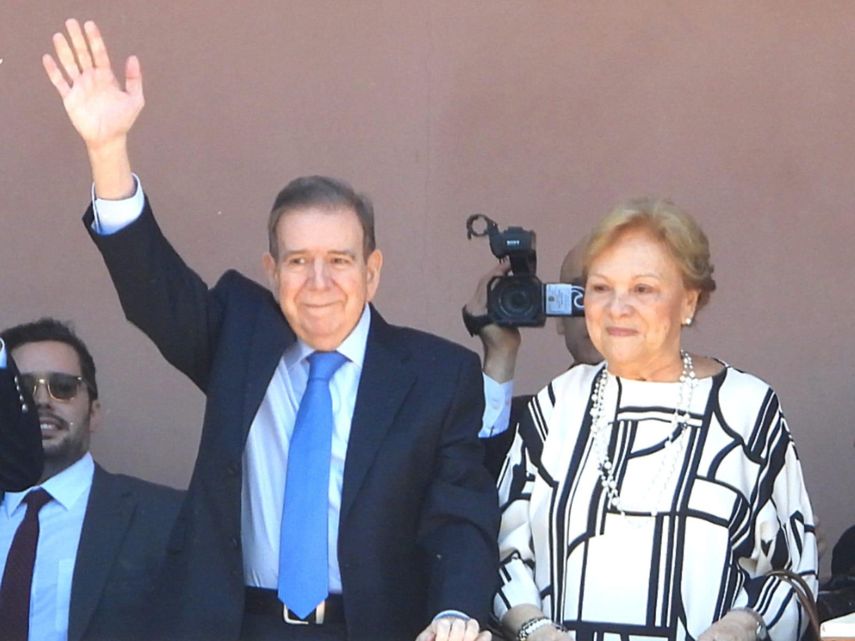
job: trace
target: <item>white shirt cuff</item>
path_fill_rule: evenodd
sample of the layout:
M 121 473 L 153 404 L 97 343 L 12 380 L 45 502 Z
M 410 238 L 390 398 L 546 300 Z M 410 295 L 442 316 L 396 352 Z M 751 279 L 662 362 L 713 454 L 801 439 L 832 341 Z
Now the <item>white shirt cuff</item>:
M 513 379 L 503 383 L 499 383 L 487 375 L 482 373 L 484 387 L 485 407 L 481 429 L 479 433 L 479 438 L 486 438 L 500 434 L 509 428 L 511 404 L 513 394 Z
M 0 369 L 5 369 L 7 365 L 7 359 L 5 345 L 4 341 L 0 337 Z
M 138 177 L 134 173 L 135 193 L 127 199 L 115 200 L 107 200 L 96 197 L 94 183 L 91 190 L 94 214 L 93 231 L 99 235 L 109 235 L 119 231 L 133 222 L 141 215 L 144 204 L 144 194 Z
M 446 617 L 456 618 L 463 619 L 468 621 L 471 617 L 464 613 L 460 611 L 454 610 L 446 610 L 437 614 L 433 619 L 433 622 L 441 618 Z

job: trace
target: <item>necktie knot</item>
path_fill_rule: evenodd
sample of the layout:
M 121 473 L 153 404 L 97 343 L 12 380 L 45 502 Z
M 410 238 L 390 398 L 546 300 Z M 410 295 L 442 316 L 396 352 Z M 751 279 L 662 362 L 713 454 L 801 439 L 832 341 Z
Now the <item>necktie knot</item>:
M 38 488 L 29 492 L 23 499 L 23 502 L 27 504 L 28 512 L 32 510 L 37 512 L 53 498 L 47 491 L 42 488 Z
M 347 361 L 346 357 L 337 351 L 329 352 L 315 351 L 308 358 L 310 364 L 309 381 L 318 380 L 328 382 L 339 368 Z

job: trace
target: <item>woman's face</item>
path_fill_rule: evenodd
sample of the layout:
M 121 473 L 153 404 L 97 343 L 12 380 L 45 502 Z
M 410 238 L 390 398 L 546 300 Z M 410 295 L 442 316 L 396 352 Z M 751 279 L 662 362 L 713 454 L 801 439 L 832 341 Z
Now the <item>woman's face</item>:
M 699 291 L 685 288 L 679 268 L 666 246 L 645 229 L 631 229 L 624 232 L 592 261 L 589 268 L 584 301 L 588 332 L 594 345 L 607 361 L 611 372 L 622 377 L 650 380 L 674 380 L 681 370 L 680 347 L 681 324 L 694 316 Z

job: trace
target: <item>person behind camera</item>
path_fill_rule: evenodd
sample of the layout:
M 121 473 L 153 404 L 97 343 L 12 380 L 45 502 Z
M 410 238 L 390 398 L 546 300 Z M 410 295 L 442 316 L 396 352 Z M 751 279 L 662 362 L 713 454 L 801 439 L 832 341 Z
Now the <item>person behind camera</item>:
M 499 481 L 502 518 L 500 534 L 501 584 L 493 606 L 505 630 L 520 641 L 600 638 L 751 641 L 769 636 L 777 641 L 796 641 L 805 626 L 806 616 L 788 584 L 771 572 L 787 568 L 805 578 L 815 594 L 817 559 L 812 512 L 792 438 L 775 392 L 761 380 L 715 359 L 688 353 L 682 347 L 682 334 L 715 290 L 707 238 L 695 221 L 667 200 L 639 199 L 622 204 L 596 227 L 584 250 L 586 324 L 593 343 L 606 360 L 600 365 L 579 365 L 551 381 L 529 404 Z
M 464 305 L 464 318 L 476 319 L 473 328 L 481 340 L 483 349 L 483 373 L 485 408 L 480 435 L 485 446 L 485 464 L 493 476 L 497 479 L 514 435 L 513 430 L 532 395 L 513 396 L 516 361 L 521 345 L 521 337 L 519 328 L 499 325 L 489 321 L 487 314 L 487 286 L 492 279 L 506 275 L 511 267 L 509 261 L 501 261 L 481 277 L 472 298 Z M 572 359 L 571 366 L 578 364 L 594 364 L 601 361 L 602 357 L 593 345 L 588 334 L 584 317 L 576 316 L 556 317 L 558 334 L 563 336 L 566 347 Z M 578 285 L 582 285 L 582 259 L 584 243 L 580 242 L 567 253 L 560 268 L 560 282 Z

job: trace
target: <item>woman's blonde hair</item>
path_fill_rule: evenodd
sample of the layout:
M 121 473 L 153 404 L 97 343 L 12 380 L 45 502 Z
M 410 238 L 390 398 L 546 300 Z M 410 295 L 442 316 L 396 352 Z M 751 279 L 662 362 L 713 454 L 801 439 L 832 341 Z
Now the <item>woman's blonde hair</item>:
M 586 245 L 583 260 L 584 269 L 583 274 L 586 279 L 592 261 L 605 250 L 610 247 L 627 231 L 639 229 L 647 231 L 663 243 L 675 260 L 683 277 L 684 285 L 699 292 L 696 310 L 701 309 L 708 301 L 712 292 L 717 288 L 712 276 L 714 267 L 711 262 L 708 239 L 696 221 L 687 213 L 666 199 L 643 197 L 629 200 L 620 204 L 595 227 Z

